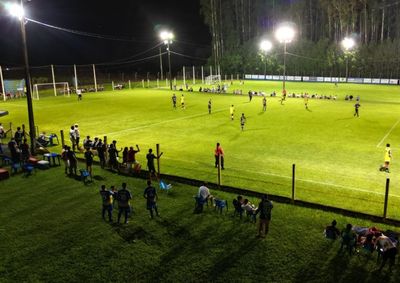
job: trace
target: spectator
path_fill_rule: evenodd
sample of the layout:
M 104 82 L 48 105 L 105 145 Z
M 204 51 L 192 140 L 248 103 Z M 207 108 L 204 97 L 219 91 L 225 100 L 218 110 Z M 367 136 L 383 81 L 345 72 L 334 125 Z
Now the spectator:
M 10 152 L 13 163 L 18 163 L 20 160 L 20 155 L 18 146 L 15 140 L 15 138 L 11 138 L 10 142 L 8 143 L 8 147 Z
M 112 222 L 112 218 L 113 202 L 113 192 L 109 191 L 111 190 L 106 190 L 106 186 L 104 185 L 101 186 L 100 194 L 102 198 L 102 217 L 104 221 L 105 219 L 105 212 L 107 211 L 109 219 L 109 222 Z
M 106 162 L 105 156 L 106 148 L 106 144 L 103 144 L 101 139 L 99 139 L 99 142 L 97 146 L 97 151 L 100 162 L 100 165 L 102 169 L 104 169 Z
M 91 150 L 90 151 L 90 147 L 87 147 L 86 150 L 85 155 L 84 153 L 86 164 L 86 169 L 89 173 L 91 179 L 92 181 L 92 172 L 93 158 L 94 156 Z
M 122 163 L 125 165 L 127 165 L 128 159 L 128 147 L 125 147 L 122 154 L 123 155 L 123 159 Z
M 14 137 L 15 141 L 19 148 L 19 145 L 20 147 L 22 141 L 24 137 L 24 133 L 19 126 L 18 128 L 17 126 L 17 131 L 15 132 Z
M 83 147 L 86 149 L 89 148 L 89 150 L 92 146 L 92 139 L 91 141 L 90 136 L 88 136 L 84 139 L 83 143 Z
M 341 232 L 342 243 L 341 244 L 340 251 L 342 251 L 343 247 L 346 246 L 348 250 L 349 254 L 352 254 L 353 249 L 355 248 L 356 240 L 356 235 L 352 229 L 352 225 L 351 224 L 347 224 L 345 229 Z
M 268 200 L 268 196 L 264 195 L 261 199 L 257 209 L 256 210 L 256 214 L 260 213 L 259 218 L 259 222 L 258 237 L 265 238 L 269 231 L 269 224 L 271 220 L 271 213 L 273 206 L 272 202 Z
M 79 144 L 80 138 L 80 132 L 78 126 L 78 124 L 76 124 L 74 125 L 75 137 L 75 141 L 77 150 L 80 150 Z
M 130 201 L 132 197 L 131 193 L 126 189 L 127 185 L 126 183 L 122 183 L 122 189 L 118 191 L 118 206 L 119 210 L 118 217 L 118 223 L 120 223 L 120 219 L 122 214 L 124 213 L 125 220 L 124 222 L 125 224 L 129 223 L 128 218 L 131 212 L 131 208 Z
M 337 228 L 336 226 L 337 224 L 336 220 L 333 220 L 331 224 L 326 227 L 324 233 L 326 238 L 335 240 L 340 236 L 340 232 Z
M 256 222 L 256 209 L 254 205 L 252 204 L 251 203 L 248 199 L 244 199 L 243 204 L 242 203 L 241 207 L 245 212 L 246 210 L 246 214 L 251 217 L 254 222 Z
M 376 242 L 382 254 L 382 262 L 380 266 L 379 271 L 381 271 L 385 265 L 388 260 L 389 260 L 389 271 L 391 271 L 393 265 L 394 265 L 397 252 L 397 248 L 395 244 L 386 236 L 382 234 L 380 234 L 380 235 L 376 240 Z
M 136 153 L 140 152 L 139 146 L 137 144 L 136 146 L 137 150 L 133 150 L 135 149 L 131 146 L 128 152 L 127 163 L 128 168 L 131 169 L 132 169 L 132 164 L 138 164 L 135 157 Z
M 217 143 L 216 146 L 216 148 L 214 152 L 215 158 L 215 167 L 216 169 L 219 165 L 219 161 L 221 158 L 221 169 L 224 170 L 224 152 L 221 146 L 220 147 L 220 143 Z
M 61 157 L 64 163 L 65 167 L 65 174 L 67 174 L 69 167 L 68 151 L 68 147 L 69 146 L 65 145 L 64 146 L 61 153 Z
M 69 135 L 72 147 L 72 150 L 75 151 L 76 143 L 76 135 L 74 126 L 71 126 L 69 133 Z
M 22 162 L 23 161 L 25 163 L 27 162 L 30 156 L 30 152 L 29 145 L 27 142 L 27 139 L 24 139 L 23 142 L 20 147 L 21 151 Z
M 210 194 L 209 187 L 208 189 L 207 184 L 205 181 L 203 185 L 199 187 L 198 193 L 199 201 L 204 204 L 204 203 L 208 203 L 209 199 L 212 205 L 214 197 Z
M 118 153 L 114 146 L 114 144 L 110 144 L 110 146 L 108 150 L 109 158 L 109 167 L 112 169 L 118 169 L 118 165 L 117 156 Z
M 69 163 L 69 175 L 72 176 L 72 175 L 76 176 L 77 166 L 77 161 L 75 153 L 70 147 L 68 147 L 67 152 L 68 159 Z
M 147 183 L 147 187 L 144 192 L 144 197 L 147 201 L 147 210 L 149 210 L 150 214 L 150 216 L 153 220 L 154 215 L 153 214 L 153 208 L 155 211 L 157 216 L 159 217 L 159 215 L 156 200 L 157 202 L 158 196 L 156 190 L 156 188 L 152 186 L 152 184 L 150 180 L 148 180 Z
M 152 149 L 149 149 L 149 151 L 147 155 L 146 154 L 147 164 L 150 176 L 152 175 L 156 176 L 156 172 L 154 163 L 154 159 L 158 159 L 162 156 L 163 152 L 159 153 L 161 154 L 157 156 L 152 153 Z

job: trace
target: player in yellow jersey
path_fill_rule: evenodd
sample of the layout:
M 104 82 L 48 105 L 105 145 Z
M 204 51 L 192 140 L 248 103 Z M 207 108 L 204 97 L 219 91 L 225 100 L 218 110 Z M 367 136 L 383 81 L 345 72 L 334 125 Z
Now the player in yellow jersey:
M 390 146 L 390 144 L 386 144 L 384 160 L 384 164 L 381 168 L 380 170 L 389 173 L 389 166 L 392 159 L 392 154 Z
M 231 105 L 230 110 L 230 112 L 231 120 L 235 119 L 234 118 L 234 114 L 235 110 L 234 105 Z

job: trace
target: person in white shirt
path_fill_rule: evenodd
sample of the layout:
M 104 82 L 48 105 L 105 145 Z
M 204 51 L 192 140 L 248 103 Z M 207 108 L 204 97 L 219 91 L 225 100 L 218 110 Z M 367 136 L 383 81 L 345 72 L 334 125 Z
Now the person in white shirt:
M 69 133 L 69 135 L 72 146 L 73 151 L 75 151 L 76 141 L 76 137 L 75 130 L 74 126 L 71 126 Z
M 393 266 L 395 262 L 395 258 L 397 254 L 397 249 L 396 245 L 392 242 L 390 238 L 382 234 L 376 239 L 377 246 L 379 247 L 379 248 L 382 254 L 382 262 L 379 269 L 380 272 L 385 265 L 388 260 L 389 260 L 389 268 L 390 272 Z
M 213 204 L 213 197 L 210 193 L 210 192 L 207 186 L 207 183 L 204 183 L 203 185 L 199 187 L 198 196 L 203 202 L 208 203 L 209 199 Z
M 75 138 L 77 150 L 81 149 L 80 148 L 79 146 L 80 136 L 80 132 L 78 128 L 78 124 L 76 124 L 74 125 L 75 129 Z
M 255 213 L 257 208 L 247 199 L 246 198 L 241 206 L 244 211 L 246 211 L 246 214 L 250 216 L 255 223 L 256 221 L 256 213 Z

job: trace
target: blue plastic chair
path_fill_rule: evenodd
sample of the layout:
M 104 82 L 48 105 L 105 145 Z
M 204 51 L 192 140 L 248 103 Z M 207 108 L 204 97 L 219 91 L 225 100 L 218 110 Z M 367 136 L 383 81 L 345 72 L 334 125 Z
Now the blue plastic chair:
M 160 190 L 165 191 L 168 193 L 169 191 L 172 187 L 172 185 L 171 184 L 167 184 L 162 180 L 160 180 L 159 183 Z
M 80 169 L 79 171 L 80 173 L 80 177 L 84 184 L 86 184 L 88 180 L 87 180 L 90 175 L 88 171 L 84 169 Z
M 215 199 L 214 202 L 215 200 L 215 210 L 218 210 L 221 215 L 223 210 L 225 207 L 227 212 L 228 210 L 228 204 L 226 200 Z

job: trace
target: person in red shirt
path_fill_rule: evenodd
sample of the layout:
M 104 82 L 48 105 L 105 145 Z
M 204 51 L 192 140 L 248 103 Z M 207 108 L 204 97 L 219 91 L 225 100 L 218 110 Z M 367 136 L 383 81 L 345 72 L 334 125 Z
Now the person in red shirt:
M 217 143 L 216 148 L 214 152 L 215 158 L 215 168 L 217 168 L 219 164 L 219 159 L 221 156 L 221 169 L 224 170 L 224 152 L 221 146 L 220 147 L 220 143 Z

